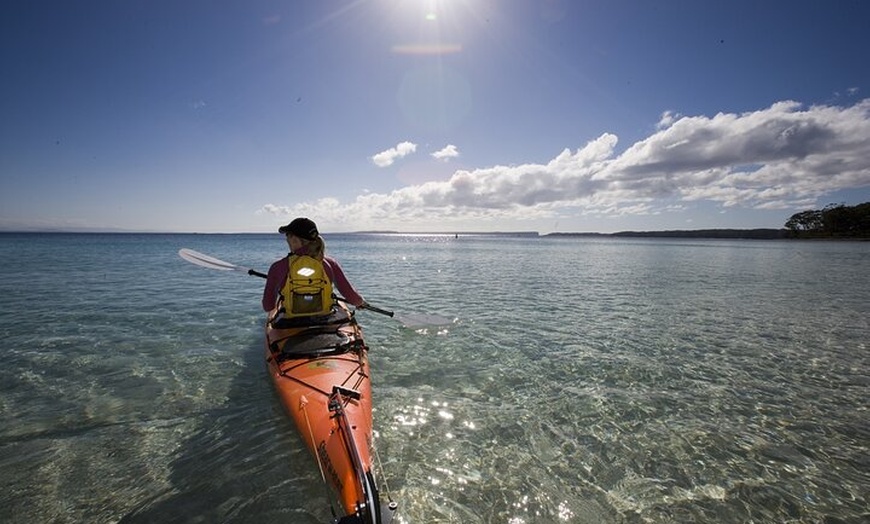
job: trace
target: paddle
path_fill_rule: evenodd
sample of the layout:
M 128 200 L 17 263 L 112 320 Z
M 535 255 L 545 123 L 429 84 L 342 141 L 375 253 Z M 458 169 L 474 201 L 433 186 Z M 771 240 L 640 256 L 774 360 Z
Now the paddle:
M 263 278 L 267 278 L 266 274 L 250 269 L 241 267 L 215 258 L 187 248 L 181 248 L 178 253 L 180 257 L 187 261 L 199 266 L 211 269 L 227 271 L 237 271 L 246 273 L 249 275 L 257 276 Z
M 188 248 L 181 248 L 178 253 L 181 258 L 193 264 L 210 269 L 225 271 L 236 271 L 263 278 L 267 278 L 266 274 L 247 268 L 235 265 Z M 360 308 L 394 318 L 402 323 L 404 327 L 414 328 L 435 325 L 445 325 L 453 323 L 450 319 L 431 314 L 416 315 L 412 314 L 395 316 L 395 312 L 373 306 L 367 303 L 359 307 Z
M 385 310 L 366 303 L 358 307 L 359 309 L 370 310 L 377 313 L 391 317 L 400 322 L 406 328 L 416 329 L 433 326 L 444 326 L 454 323 L 451 319 L 437 315 L 431 314 L 416 314 L 412 313 L 402 314 L 396 314 L 392 311 Z
M 418 329 L 433 326 L 444 326 L 454 323 L 451 319 L 437 315 L 431 314 L 416 314 L 412 313 L 402 314 L 396 314 L 392 311 L 384 310 L 366 303 L 359 307 L 359 309 L 371 310 L 377 313 L 391 317 L 400 322 L 405 328 Z

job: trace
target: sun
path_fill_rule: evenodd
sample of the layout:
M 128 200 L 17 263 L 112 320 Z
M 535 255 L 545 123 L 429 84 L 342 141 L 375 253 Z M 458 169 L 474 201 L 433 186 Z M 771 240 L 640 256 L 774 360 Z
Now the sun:
M 439 22 L 457 15 L 463 9 L 467 11 L 472 0 L 400 0 L 394 6 L 403 11 L 403 16 L 407 19 L 416 19 L 431 23 Z
M 467 31 L 468 19 L 468 0 L 402 0 L 394 5 L 393 20 L 398 21 L 397 30 L 398 41 L 392 47 L 392 53 L 408 55 L 439 55 L 459 53 L 463 50 L 462 42 L 469 36 Z

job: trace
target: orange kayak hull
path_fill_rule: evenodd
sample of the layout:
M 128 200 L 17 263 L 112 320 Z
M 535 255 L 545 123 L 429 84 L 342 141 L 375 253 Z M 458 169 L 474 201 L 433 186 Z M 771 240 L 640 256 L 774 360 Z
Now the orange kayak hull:
M 372 418 L 371 385 L 367 352 L 359 325 L 350 316 L 349 321 L 331 325 L 325 329 L 321 326 L 275 328 L 267 322 L 265 352 L 269 374 L 282 405 L 293 420 L 300 435 L 315 459 L 325 481 L 333 487 L 346 514 L 350 515 L 369 504 L 363 484 L 372 477 Z

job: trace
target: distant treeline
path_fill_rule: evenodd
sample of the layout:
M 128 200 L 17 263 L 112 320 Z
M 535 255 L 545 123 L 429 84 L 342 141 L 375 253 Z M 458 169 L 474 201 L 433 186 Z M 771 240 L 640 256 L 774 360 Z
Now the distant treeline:
M 577 233 L 550 233 L 545 236 L 568 237 L 628 237 L 673 238 L 748 239 L 764 240 L 798 238 L 825 238 L 870 239 L 870 202 L 852 206 L 842 204 L 831 204 L 821 210 L 809 210 L 792 215 L 785 224 L 785 229 L 721 229 L 642 231 L 625 231 L 613 233 L 593 233 L 589 232 Z
M 830 204 L 821 210 L 809 210 L 792 215 L 785 224 L 790 236 L 794 238 L 870 238 L 870 201 L 856 206 L 847 206 L 843 204 Z
M 780 239 L 788 237 L 788 231 L 783 229 L 704 229 L 700 230 L 681 230 L 650 232 L 636 232 L 630 231 L 614 233 L 613 236 L 621 237 L 658 237 L 681 238 L 705 238 L 738 239 Z
M 697 238 L 720 239 L 757 239 L 764 240 L 789 238 L 790 232 L 785 229 L 703 229 L 699 230 L 676 230 L 654 231 L 625 231 L 607 234 L 599 233 L 551 233 L 546 236 L 562 236 L 566 237 L 577 236 L 633 237 L 650 238 Z

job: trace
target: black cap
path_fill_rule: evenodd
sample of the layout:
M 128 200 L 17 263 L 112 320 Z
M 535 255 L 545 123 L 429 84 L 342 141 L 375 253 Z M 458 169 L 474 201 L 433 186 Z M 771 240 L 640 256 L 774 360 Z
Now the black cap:
M 316 224 L 308 218 L 301 217 L 295 219 L 287 225 L 283 226 L 278 229 L 278 232 L 282 234 L 291 234 L 305 240 L 315 240 L 319 235 Z

